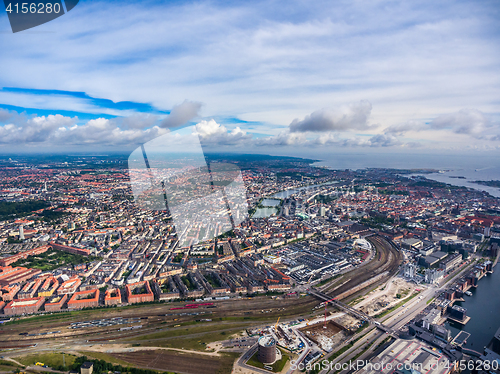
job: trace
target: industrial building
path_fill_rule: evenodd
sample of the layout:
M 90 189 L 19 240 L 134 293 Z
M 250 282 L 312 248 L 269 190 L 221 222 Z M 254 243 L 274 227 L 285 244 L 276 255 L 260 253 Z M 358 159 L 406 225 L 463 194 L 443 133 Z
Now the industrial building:
M 462 254 L 458 253 L 455 253 L 450 255 L 440 262 L 440 268 L 446 271 L 448 271 L 454 268 L 462 262 Z
M 437 282 L 442 278 L 444 277 L 445 271 L 441 269 L 425 269 L 424 281 L 427 283 L 432 284 Z
M 419 260 L 419 265 L 428 268 L 434 267 L 438 265 L 440 261 L 444 259 L 447 255 L 447 253 L 441 251 L 437 251 L 428 256 L 422 257 Z
M 258 341 L 258 360 L 265 364 L 273 364 L 276 360 L 276 340 L 271 336 L 261 336 Z
M 417 273 L 417 267 L 416 265 L 411 263 L 408 263 L 404 265 L 404 276 L 411 279 L 415 277 Z

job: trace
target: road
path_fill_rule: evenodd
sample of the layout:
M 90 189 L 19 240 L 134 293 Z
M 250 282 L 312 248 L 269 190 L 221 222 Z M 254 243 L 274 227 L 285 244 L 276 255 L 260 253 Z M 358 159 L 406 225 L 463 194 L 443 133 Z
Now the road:
M 419 314 L 428 304 L 428 302 L 445 290 L 455 280 L 462 276 L 474 263 L 472 257 L 470 262 L 462 267 L 462 269 L 450 279 L 445 279 L 438 285 L 432 285 L 418 296 L 406 303 L 404 307 L 401 307 L 382 318 L 384 324 L 394 330 L 398 330 L 409 322 Z M 359 353 L 363 351 L 363 347 L 368 343 L 373 342 L 370 349 L 359 357 L 360 360 L 369 358 L 374 349 L 387 335 L 376 329 L 372 326 L 367 332 L 361 332 L 366 335 L 354 344 L 354 346 L 345 352 L 336 359 L 332 361 L 333 364 L 338 363 L 344 363 L 348 362 Z M 351 370 L 342 370 L 341 374 L 347 374 Z M 326 374 L 330 370 L 323 370 L 319 373 Z M 323 357 L 326 359 L 333 354 L 333 352 Z M 352 339 L 358 338 L 354 335 Z

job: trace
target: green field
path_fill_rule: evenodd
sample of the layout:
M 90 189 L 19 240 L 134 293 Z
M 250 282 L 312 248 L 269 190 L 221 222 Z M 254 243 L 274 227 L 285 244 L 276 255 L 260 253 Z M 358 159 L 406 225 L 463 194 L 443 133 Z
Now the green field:
M 18 365 L 14 362 L 7 360 L 0 359 L 0 371 L 11 371 L 19 367 L 19 365 Z
M 93 261 L 100 258 L 93 256 L 86 256 L 68 253 L 60 250 L 51 249 L 43 253 L 32 256 L 29 256 L 25 259 L 21 259 L 12 264 L 11 266 L 21 266 L 39 269 L 43 271 L 50 271 L 69 264 L 74 265 Z
M 156 346 L 174 348 L 180 348 L 204 351 L 206 350 L 206 344 L 217 341 L 229 339 L 231 335 L 241 332 L 249 325 L 246 324 L 227 325 L 225 328 L 219 324 L 206 325 L 200 326 L 194 326 L 190 322 L 181 324 L 184 326 L 190 326 L 185 328 L 178 328 L 160 332 L 127 339 L 133 341 L 141 341 L 140 345 L 147 346 Z
M 70 367 L 74 363 L 76 356 L 69 354 L 65 354 L 61 353 L 52 352 L 48 353 L 32 354 L 15 359 L 20 362 L 26 366 L 34 366 L 38 361 L 52 368 L 60 366 L 64 366 L 64 362 L 66 367 Z M 64 354 L 64 359 L 62 358 Z

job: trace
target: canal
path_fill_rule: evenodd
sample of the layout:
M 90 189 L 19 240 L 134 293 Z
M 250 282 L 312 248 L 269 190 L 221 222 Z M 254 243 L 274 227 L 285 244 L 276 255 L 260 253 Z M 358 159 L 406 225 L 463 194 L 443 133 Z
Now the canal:
M 454 323 L 446 323 L 446 327 L 450 328 L 453 338 L 461 329 L 471 334 L 467 342 L 464 347 L 472 349 L 482 353 L 485 346 L 489 343 L 496 331 L 500 326 L 500 265 L 496 265 L 493 274 L 489 274 L 478 281 L 478 287 L 469 289 L 473 294 L 471 297 L 464 295 L 465 302 L 457 302 L 456 305 L 459 305 L 467 309 L 467 314 L 472 319 L 464 326 Z

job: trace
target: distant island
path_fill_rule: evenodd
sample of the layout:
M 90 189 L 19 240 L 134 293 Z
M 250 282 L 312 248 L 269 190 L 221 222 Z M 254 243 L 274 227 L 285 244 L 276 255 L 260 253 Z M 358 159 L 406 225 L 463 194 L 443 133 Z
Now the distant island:
M 475 181 L 471 182 L 474 183 L 487 186 L 492 187 L 500 188 L 500 180 L 493 180 L 489 181 Z

